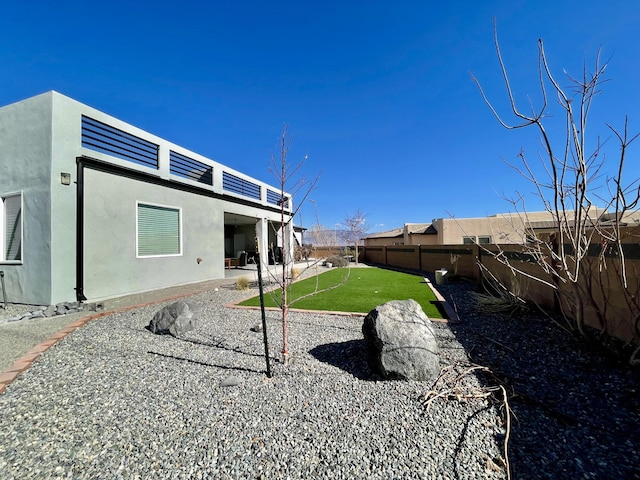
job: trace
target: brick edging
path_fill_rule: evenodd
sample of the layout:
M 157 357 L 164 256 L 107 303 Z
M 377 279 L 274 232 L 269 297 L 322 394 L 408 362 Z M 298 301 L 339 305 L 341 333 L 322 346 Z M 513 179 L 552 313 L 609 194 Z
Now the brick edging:
M 0 394 L 4 393 L 7 386 L 13 382 L 17 377 L 29 368 L 40 355 L 69 334 L 93 320 L 110 315 L 119 313 L 156 304 L 180 299 L 195 294 L 194 292 L 178 295 L 149 302 L 132 305 L 98 313 L 80 319 L 68 325 L 51 336 L 46 340 L 38 344 L 17 360 L 7 369 L 0 373 Z

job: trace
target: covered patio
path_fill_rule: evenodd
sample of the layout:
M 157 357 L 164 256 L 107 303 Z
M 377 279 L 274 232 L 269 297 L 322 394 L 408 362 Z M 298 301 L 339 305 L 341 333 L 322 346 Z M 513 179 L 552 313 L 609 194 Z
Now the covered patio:
M 251 282 L 257 282 L 258 278 L 257 263 L 251 263 L 244 266 L 229 269 L 225 269 L 225 279 L 234 280 L 241 277 L 245 277 Z M 300 272 L 310 269 L 318 268 L 318 273 L 322 273 L 327 268 L 322 266 L 322 259 L 309 258 L 308 260 L 294 263 L 292 267 Z M 277 265 L 269 265 L 268 269 L 263 266 L 262 275 L 264 283 L 273 283 L 274 279 L 281 279 L 282 271 L 282 264 Z

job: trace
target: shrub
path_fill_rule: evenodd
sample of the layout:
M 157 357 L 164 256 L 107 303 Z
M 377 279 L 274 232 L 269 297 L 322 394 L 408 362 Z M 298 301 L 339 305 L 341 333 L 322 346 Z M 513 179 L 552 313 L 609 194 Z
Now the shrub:
M 332 255 L 325 260 L 325 263 L 330 263 L 335 267 L 344 267 L 348 266 L 349 261 L 342 256 L 340 255 Z
M 505 313 L 511 315 L 522 314 L 529 311 L 529 304 L 522 297 L 527 297 L 526 292 L 528 287 L 528 283 L 515 277 L 511 281 L 511 287 L 507 288 L 495 278 L 491 279 L 484 277 L 481 284 L 485 291 L 483 292 L 471 292 L 472 298 L 476 306 L 480 311 L 488 313 Z
M 297 261 L 308 260 L 311 255 L 312 255 L 313 249 L 311 245 L 296 245 L 294 251 L 294 260 Z
M 236 289 L 239 290 L 248 290 L 249 288 L 249 280 L 245 277 L 239 277 L 236 281 Z
M 341 247 L 339 254 L 343 256 L 348 255 L 355 257 L 355 255 L 356 253 L 354 248 L 350 247 L 343 247 L 342 249 Z
M 498 291 L 494 294 L 475 292 L 470 292 L 476 306 L 479 310 L 485 313 L 504 313 L 512 316 L 525 313 L 529 311 L 529 305 L 519 297 L 508 291 Z

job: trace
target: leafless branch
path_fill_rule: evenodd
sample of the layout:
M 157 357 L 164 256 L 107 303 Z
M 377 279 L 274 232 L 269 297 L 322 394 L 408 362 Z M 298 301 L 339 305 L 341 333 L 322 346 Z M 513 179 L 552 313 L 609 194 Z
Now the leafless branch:
M 626 214 L 640 205 L 640 178 L 625 183 L 623 174 L 630 147 L 640 134 L 629 135 L 628 117 L 619 131 L 606 123 L 620 147 L 614 174 L 609 180 L 604 175 L 606 158 L 603 148 L 606 143 L 597 135 L 589 135 L 589 119 L 596 97 L 600 94 L 608 62 L 602 62 L 601 50 L 597 51 L 591 72 L 585 63 L 580 76 L 575 77 L 563 72 L 571 86 L 563 88 L 552 72 L 543 41 L 538 39 L 538 81 L 542 102 L 539 109 L 530 104 L 530 113 L 526 114 L 518 108 L 517 103 L 499 43 L 496 24 L 494 19 L 494 41 L 497 59 L 511 112 L 516 120 L 513 124 L 505 120 L 487 97 L 478 79 L 471 75 L 485 103 L 500 125 L 509 130 L 534 126 L 540 138 L 541 148 L 538 154 L 545 176 L 540 176 L 529 162 L 524 151 L 520 151 L 518 164 L 505 163 L 533 185 L 535 194 L 541 201 L 553 220 L 554 226 L 548 240 L 536 237 L 534 229 L 528 227 L 524 194 L 517 193 L 510 201 L 517 211 L 521 206 L 523 236 L 528 240 L 524 250 L 533 256 L 544 273 L 543 277 L 529 274 L 516 267 L 502 251 L 493 252 L 495 259 L 509 268 L 512 275 L 524 276 L 546 284 L 556 291 L 563 314 L 572 316 L 576 329 L 584 335 L 585 309 L 590 309 L 601 320 L 604 332 L 610 315 L 607 300 L 611 294 L 611 281 L 605 272 L 614 271 L 619 281 L 623 296 L 629 300 L 634 294 L 629 284 L 625 251 L 621 232 Z M 564 130 L 548 131 L 545 124 L 552 106 L 548 101 L 549 96 L 554 96 L 565 121 Z M 640 317 L 635 322 L 636 340 L 640 340 Z M 602 194 L 602 186 L 609 190 L 609 198 Z M 592 256 L 598 247 L 599 255 Z

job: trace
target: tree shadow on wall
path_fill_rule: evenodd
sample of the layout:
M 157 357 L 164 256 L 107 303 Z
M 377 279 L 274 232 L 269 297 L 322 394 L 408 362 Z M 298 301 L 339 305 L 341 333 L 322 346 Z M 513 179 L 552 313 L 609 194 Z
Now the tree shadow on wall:
M 309 353 L 321 362 L 335 366 L 361 380 L 372 381 L 376 381 L 381 380 L 381 377 L 373 372 L 369 366 L 367 359 L 368 352 L 368 348 L 364 339 L 360 339 L 343 342 L 319 345 L 310 350 Z

